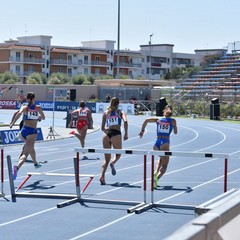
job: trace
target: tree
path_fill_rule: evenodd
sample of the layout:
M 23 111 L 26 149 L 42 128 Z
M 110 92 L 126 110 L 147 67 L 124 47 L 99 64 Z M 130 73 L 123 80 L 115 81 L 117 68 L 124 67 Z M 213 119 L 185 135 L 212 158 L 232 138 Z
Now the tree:
M 18 80 L 18 79 L 17 75 L 12 73 L 8 71 L 6 71 L 6 72 L 2 74 L 0 79 L 0 83 L 5 84 L 15 84 Z
M 48 84 L 62 84 L 71 83 L 70 79 L 66 74 L 62 73 L 53 73 L 50 78 L 48 82 Z
M 27 77 L 26 82 L 28 84 L 46 84 L 47 80 L 45 76 L 42 74 L 38 73 L 35 73 L 31 74 L 31 75 Z
M 75 76 L 72 78 L 72 81 L 75 86 L 76 85 L 81 85 L 85 82 L 88 82 L 88 80 L 86 76 L 82 74 L 80 74 Z

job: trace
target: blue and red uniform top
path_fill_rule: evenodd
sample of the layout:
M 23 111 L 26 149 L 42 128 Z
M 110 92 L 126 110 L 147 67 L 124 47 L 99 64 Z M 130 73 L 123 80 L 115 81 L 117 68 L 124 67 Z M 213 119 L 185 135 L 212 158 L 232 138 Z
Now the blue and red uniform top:
M 161 118 L 156 122 L 157 126 L 157 136 L 159 137 L 166 136 L 166 137 L 170 136 L 171 133 L 173 128 L 172 122 L 172 118 L 168 118 L 165 117 Z
M 117 111 L 112 111 L 111 113 L 107 115 L 106 119 L 106 123 L 107 127 L 118 125 L 122 126 L 121 125 L 122 119 L 120 115 Z

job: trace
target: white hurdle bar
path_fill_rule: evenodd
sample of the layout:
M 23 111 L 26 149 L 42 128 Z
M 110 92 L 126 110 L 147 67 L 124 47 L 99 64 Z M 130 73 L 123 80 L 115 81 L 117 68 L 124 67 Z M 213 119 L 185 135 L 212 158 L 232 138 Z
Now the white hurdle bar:
M 61 199 L 75 199 L 77 198 L 77 194 L 73 194 L 53 193 L 48 193 L 28 192 L 16 192 L 15 189 L 12 173 L 12 167 L 11 156 L 9 155 L 7 155 L 8 172 L 9 176 L 9 180 L 10 188 L 12 199 L 13 202 L 16 202 L 16 197 L 42 198 Z M 52 173 L 31 173 L 31 175 L 28 175 L 26 179 L 21 183 L 21 187 L 20 188 L 18 187 L 19 190 L 27 180 L 33 175 L 40 175 L 57 176 L 55 175 L 62 176 L 75 176 L 75 181 L 76 179 L 76 175 L 74 174 L 70 174 Z M 85 186 L 83 190 L 84 191 L 90 183 L 91 182 L 94 175 L 86 175 L 91 178 L 90 179 Z M 76 165 L 74 162 L 74 166 Z M 73 160 L 76 161 L 76 159 Z
M 77 198 L 72 200 L 61 203 L 56 206 L 60 208 L 63 207 L 68 206 L 71 204 L 79 202 L 83 202 L 108 204 L 129 205 L 133 206 L 132 208 L 128 209 L 128 213 L 134 212 L 135 210 L 136 209 L 142 206 L 146 205 L 146 200 L 147 178 L 147 157 L 148 151 L 146 150 L 141 150 L 119 149 L 102 149 L 98 148 L 94 149 L 90 148 L 74 148 L 74 152 L 76 153 L 76 160 L 77 158 L 76 165 L 76 182 L 77 194 Z M 143 189 L 144 194 L 144 198 L 143 202 L 129 201 L 121 200 L 117 200 L 97 199 L 83 198 L 81 197 L 80 184 L 79 173 L 80 175 L 80 153 L 93 153 L 114 154 L 121 154 L 142 155 L 144 158 Z
M 1 167 L 1 190 L 0 197 L 4 197 L 5 196 L 4 191 L 4 147 L 2 146 L 0 146 L 1 154 L 1 165 L 0 163 Z
M 170 204 L 158 204 L 154 203 L 154 156 L 156 155 L 160 157 L 163 156 L 167 156 L 169 157 L 174 156 L 189 157 L 210 158 L 224 158 L 225 162 L 224 163 L 224 192 L 228 191 L 227 190 L 227 182 L 228 164 L 229 154 L 219 153 L 214 153 L 186 152 L 182 152 L 162 151 L 151 150 L 147 152 L 149 153 L 148 154 L 152 156 L 151 169 L 151 204 L 147 206 L 144 206 L 140 208 L 135 211 L 136 213 L 140 213 L 143 211 L 145 211 L 154 207 L 167 208 L 183 209 L 188 210 L 195 210 L 196 207 L 191 205 Z

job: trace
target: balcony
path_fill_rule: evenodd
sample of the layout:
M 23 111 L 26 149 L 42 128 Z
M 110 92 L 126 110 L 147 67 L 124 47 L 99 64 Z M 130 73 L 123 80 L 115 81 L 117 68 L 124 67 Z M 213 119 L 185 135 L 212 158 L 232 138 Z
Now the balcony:
M 111 66 L 111 62 L 99 61 L 91 61 L 91 65 L 94 66 L 106 66 L 104 67 L 108 66 Z
M 50 62 L 50 64 L 55 65 L 71 66 L 78 66 L 85 65 L 89 65 L 89 62 L 86 60 L 82 61 L 84 60 L 72 60 L 56 59 L 51 59 Z
M 125 68 L 123 67 L 128 68 L 142 68 L 142 64 L 140 63 L 128 63 L 120 62 L 119 65 L 121 68 Z M 114 67 L 118 66 L 117 65 L 117 62 L 114 62 Z
M 24 58 L 14 57 L 10 57 L 9 60 L 10 62 L 14 63 L 18 63 L 29 64 L 27 63 L 36 64 L 43 64 L 45 63 L 45 59 L 33 58 Z

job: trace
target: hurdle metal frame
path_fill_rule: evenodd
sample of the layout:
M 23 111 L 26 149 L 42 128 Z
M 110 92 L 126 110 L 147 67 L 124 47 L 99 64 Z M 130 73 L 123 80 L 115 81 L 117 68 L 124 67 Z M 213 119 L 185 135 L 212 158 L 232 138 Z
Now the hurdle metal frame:
M 74 148 L 74 152 L 76 153 L 76 160 L 77 158 L 76 165 L 76 181 L 77 197 L 74 199 L 57 204 L 57 207 L 60 208 L 76 203 L 91 203 L 106 204 L 127 205 L 134 206 L 126 211 L 130 213 L 134 212 L 137 208 L 147 205 L 146 201 L 147 179 L 147 157 L 148 151 L 146 150 L 141 150 L 119 149 L 95 149 L 89 148 L 91 149 L 81 148 Z M 134 201 L 120 200 L 112 200 L 92 198 L 82 198 L 82 196 L 80 188 L 80 178 L 78 177 L 80 173 L 80 153 L 94 153 L 115 154 L 122 154 L 143 155 L 144 159 L 144 171 L 143 176 L 144 174 L 143 185 L 143 201 L 141 202 Z
M 0 166 L 1 164 L 0 168 L 1 166 L 1 190 L 0 197 L 5 197 L 4 188 L 4 147 L 2 146 L 0 146 L 1 156 L 1 161 Z
M 10 189 L 13 203 L 14 202 L 16 202 L 16 197 L 20 197 L 39 198 L 43 198 L 62 199 L 75 199 L 77 196 L 77 194 L 73 194 L 53 193 L 47 193 L 27 192 L 17 192 L 28 180 L 32 175 L 49 176 L 60 176 L 65 177 L 74 176 L 76 181 L 76 177 L 75 172 L 74 170 L 74 174 L 51 173 L 45 172 L 30 172 L 26 174 L 28 175 L 19 186 L 15 192 L 15 187 L 12 174 L 12 167 L 11 156 L 7 155 L 8 172 L 9 176 Z M 94 175 L 86 174 L 82 174 L 77 178 L 84 177 L 88 177 L 90 178 L 83 188 L 82 193 L 84 192 L 94 177 Z M 74 159 L 74 166 L 76 166 L 76 159 Z
M 191 205 L 173 204 L 167 204 L 155 203 L 154 200 L 154 156 L 156 155 L 160 157 L 165 156 L 169 156 L 167 157 L 173 156 L 190 157 L 211 158 L 224 158 L 224 192 L 227 192 L 227 182 L 228 164 L 229 154 L 219 153 L 206 153 L 194 152 L 196 153 L 188 152 L 182 152 L 162 151 L 151 150 L 147 153 L 152 156 L 151 167 L 151 203 L 147 205 L 141 207 L 135 210 L 135 214 L 136 212 L 137 214 L 150 209 L 153 208 L 170 208 L 175 209 L 194 210 L 195 212 L 196 206 Z

